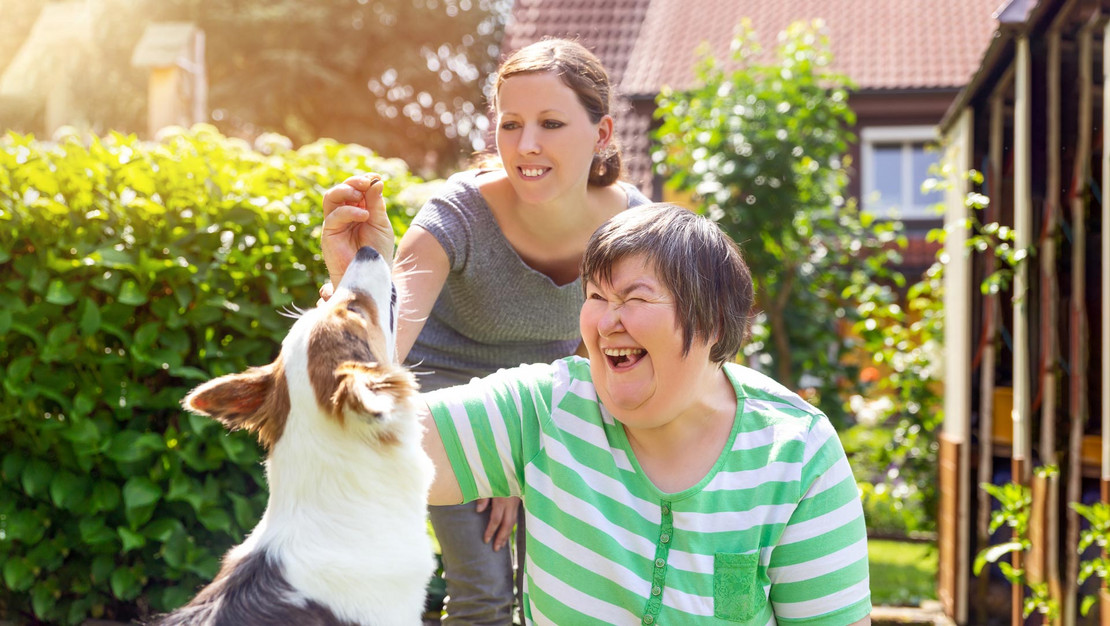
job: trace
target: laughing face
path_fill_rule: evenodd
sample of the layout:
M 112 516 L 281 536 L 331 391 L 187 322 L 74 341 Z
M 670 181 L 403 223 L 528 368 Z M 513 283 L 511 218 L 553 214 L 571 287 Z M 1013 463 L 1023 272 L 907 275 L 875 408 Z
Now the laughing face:
M 559 197 L 576 188 L 585 191 L 591 163 L 596 149 L 606 146 L 612 131 L 612 121 L 607 115 L 598 123 L 593 122 L 573 91 L 555 74 L 547 72 L 513 75 L 502 83 L 497 99 L 498 124 L 496 134 L 498 151 L 510 181 L 520 197 L 530 203 L 542 203 Z
M 683 356 L 683 337 L 678 323 L 673 296 L 643 256 L 632 256 L 617 261 L 612 268 L 611 281 L 589 280 L 586 285 L 586 300 L 580 313 L 580 330 L 589 354 L 591 373 L 601 401 L 627 428 L 652 428 L 664 426 L 696 408 L 710 386 L 719 382 L 722 370 L 709 359 L 710 346 L 703 340 L 695 338 L 688 353 Z

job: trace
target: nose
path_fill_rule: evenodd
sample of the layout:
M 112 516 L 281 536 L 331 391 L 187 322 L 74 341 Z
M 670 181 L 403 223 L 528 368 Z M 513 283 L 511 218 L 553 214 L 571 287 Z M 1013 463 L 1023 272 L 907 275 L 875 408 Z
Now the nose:
M 369 246 L 362 246 L 357 252 L 354 260 L 364 262 L 371 261 L 378 258 L 380 254 L 377 250 Z
M 598 331 L 601 336 L 609 336 L 623 330 L 623 325 L 621 319 L 620 305 L 616 304 L 608 304 L 598 321 Z
M 521 131 L 520 140 L 518 144 L 518 151 L 523 154 L 537 154 L 542 151 L 539 139 L 539 129 L 531 125 L 525 125 Z

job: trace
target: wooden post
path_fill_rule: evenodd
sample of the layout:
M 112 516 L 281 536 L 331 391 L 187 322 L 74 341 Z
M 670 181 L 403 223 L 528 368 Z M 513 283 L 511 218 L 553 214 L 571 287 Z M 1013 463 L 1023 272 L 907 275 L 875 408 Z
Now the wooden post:
M 983 300 L 983 320 L 984 348 L 980 368 L 979 437 L 978 484 L 991 483 L 993 479 L 993 445 L 994 431 L 996 349 L 1001 321 L 999 296 L 995 293 L 988 293 Z M 986 210 L 985 222 L 993 222 L 998 220 L 1002 195 L 1003 159 L 1005 115 L 1005 96 L 1013 75 L 1008 73 L 1007 77 L 997 84 L 990 100 L 988 194 L 990 202 Z M 977 502 L 976 549 L 982 549 L 990 544 L 989 528 L 992 498 L 986 490 L 976 489 Z M 977 578 L 976 615 L 986 615 L 988 610 L 986 602 L 989 593 L 990 571 L 985 569 Z
M 1061 149 L 1060 113 L 1061 109 L 1061 63 L 1060 58 L 1061 36 L 1057 21 L 1047 35 L 1045 132 L 1046 189 L 1044 201 L 1044 215 L 1040 249 L 1040 283 L 1041 393 L 1040 459 L 1043 465 L 1058 466 L 1059 461 L 1056 449 L 1057 394 L 1059 374 L 1058 316 L 1057 239 L 1060 227 Z M 1050 596 L 1058 602 L 1062 601 L 1059 572 L 1059 519 L 1055 513 L 1059 506 L 1059 474 L 1055 473 L 1043 479 L 1034 478 L 1034 504 L 1030 521 L 1031 561 L 1029 568 L 1030 581 L 1048 582 Z
M 1078 135 L 1069 200 L 1073 241 L 1071 259 L 1072 278 L 1069 311 L 1069 355 L 1070 371 L 1068 401 L 1069 415 L 1068 470 L 1066 490 L 1067 502 L 1081 502 L 1082 438 L 1088 414 L 1087 397 L 1088 334 L 1085 298 L 1086 269 L 1085 265 L 1086 241 L 1087 180 L 1090 173 L 1091 137 L 1093 129 L 1093 31 L 1097 13 L 1078 32 Z M 1063 614 L 1073 620 L 1076 613 L 1075 598 L 1078 592 L 1078 568 L 1079 556 L 1075 550 L 1069 550 L 1065 562 L 1064 607 Z M 1080 530 L 1079 515 L 1068 508 L 1065 545 L 1078 546 Z M 1110 607 L 1104 601 L 1099 608 L 1104 616 L 1110 611 Z
M 946 314 L 944 333 L 944 402 L 945 416 L 942 428 L 942 451 L 949 455 L 945 460 L 952 475 L 951 484 L 942 486 L 941 523 L 949 528 L 938 541 L 941 545 L 941 587 L 938 592 L 946 613 L 960 623 L 966 623 L 969 569 L 966 559 L 970 544 L 971 523 L 970 516 L 970 428 L 971 320 L 971 261 L 967 247 L 969 210 L 965 202 L 968 186 L 965 174 L 972 167 L 973 117 L 971 108 L 965 108 L 945 137 L 945 160 L 950 166 L 949 183 L 945 198 L 945 246 L 949 259 L 944 275 L 943 303 Z
M 1029 260 L 1027 256 L 1014 268 L 1013 287 L 1013 379 L 1014 401 L 1012 413 L 1013 429 L 1012 479 L 1015 484 L 1028 486 L 1031 454 L 1030 429 L 1030 410 L 1029 303 Z M 1014 119 L 1014 246 L 1017 251 L 1029 250 L 1032 244 L 1031 117 L 1032 98 L 1030 45 L 1027 34 L 1016 38 L 1015 104 Z M 1012 625 L 1019 626 L 1023 623 L 1023 607 L 1024 587 L 1016 583 L 1013 588 Z M 1014 551 L 1012 564 L 1017 570 L 1023 567 L 1022 553 Z

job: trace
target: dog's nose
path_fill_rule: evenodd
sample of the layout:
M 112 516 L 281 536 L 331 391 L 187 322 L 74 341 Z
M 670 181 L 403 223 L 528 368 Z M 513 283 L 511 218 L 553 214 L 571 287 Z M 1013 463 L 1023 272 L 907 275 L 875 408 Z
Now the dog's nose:
M 380 255 L 378 251 L 372 247 L 368 246 L 362 246 L 356 254 L 355 260 L 361 262 L 372 261 L 380 257 Z

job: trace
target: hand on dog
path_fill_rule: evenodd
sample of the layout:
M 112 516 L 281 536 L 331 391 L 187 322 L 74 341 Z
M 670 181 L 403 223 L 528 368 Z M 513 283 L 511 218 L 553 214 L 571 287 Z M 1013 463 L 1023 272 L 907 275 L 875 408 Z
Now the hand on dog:
M 323 257 L 329 273 L 332 285 L 338 285 L 345 271 L 359 249 L 368 245 L 374 248 L 387 260 L 392 261 L 394 250 L 394 232 L 387 213 L 382 192 L 382 176 L 375 174 L 363 174 L 350 177 L 345 181 L 328 189 L 323 196 L 323 207 L 324 217 L 321 241 Z
M 493 542 L 492 546 L 494 551 L 499 551 L 507 543 L 516 524 L 518 515 L 518 509 L 521 502 L 520 497 L 505 497 L 503 498 L 486 498 L 477 500 L 476 510 L 480 513 L 492 505 L 490 517 L 483 539 L 485 543 Z

